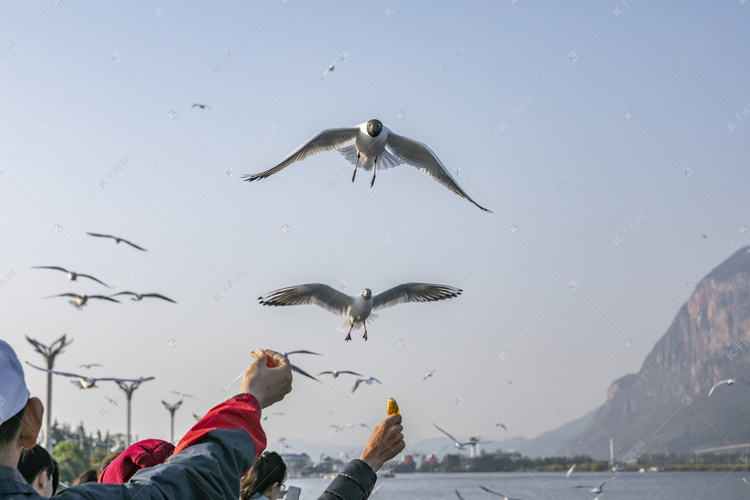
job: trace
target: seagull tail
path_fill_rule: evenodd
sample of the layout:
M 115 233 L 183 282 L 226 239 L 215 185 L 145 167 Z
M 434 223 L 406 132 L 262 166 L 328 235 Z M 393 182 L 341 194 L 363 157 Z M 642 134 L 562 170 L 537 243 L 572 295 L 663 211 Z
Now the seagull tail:
M 350 326 L 351 324 L 349 319 L 347 319 L 336 329 L 339 331 L 349 331 Z M 363 327 L 364 323 L 360 321 L 355 321 L 352 330 L 355 331 L 360 329 Z
M 378 156 L 377 161 L 377 170 L 383 170 L 395 167 L 399 165 L 405 163 L 395 155 L 391 153 L 386 149 L 382 154 Z
M 365 323 L 365 324 L 369 324 L 376 320 L 379 316 L 378 314 L 370 313 L 370 315 L 366 318 Z
M 353 144 L 348 146 L 340 148 L 337 151 L 348 161 L 353 165 L 357 165 L 357 156 L 358 152 L 355 144 Z

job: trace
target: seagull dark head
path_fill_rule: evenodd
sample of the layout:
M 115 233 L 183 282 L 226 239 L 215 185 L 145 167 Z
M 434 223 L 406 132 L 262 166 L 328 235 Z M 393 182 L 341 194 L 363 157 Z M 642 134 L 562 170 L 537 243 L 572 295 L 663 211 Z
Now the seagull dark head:
M 365 288 L 361 293 L 361 294 L 365 299 L 369 299 L 372 297 L 372 293 L 370 289 L 369 288 Z
M 372 137 L 377 137 L 382 130 L 383 126 L 381 120 L 373 119 L 367 122 L 367 130 L 368 134 Z

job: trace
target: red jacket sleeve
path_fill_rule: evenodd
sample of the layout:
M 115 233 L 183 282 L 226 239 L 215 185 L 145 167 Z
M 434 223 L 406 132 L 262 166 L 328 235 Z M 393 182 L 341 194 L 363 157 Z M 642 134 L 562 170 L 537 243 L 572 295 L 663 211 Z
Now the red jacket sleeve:
M 229 399 L 213 408 L 183 436 L 175 448 L 174 455 L 188 447 L 199 442 L 204 435 L 213 429 L 244 429 L 252 438 L 255 448 L 255 461 L 266 448 L 267 442 L 266 436 L 260 424 L 261 414 L 260 404 L 250 393 Z

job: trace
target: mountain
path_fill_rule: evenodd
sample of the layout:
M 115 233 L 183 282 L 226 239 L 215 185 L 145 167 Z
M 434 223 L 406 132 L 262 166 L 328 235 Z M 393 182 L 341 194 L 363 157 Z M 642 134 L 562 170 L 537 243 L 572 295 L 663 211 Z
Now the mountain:
M 726 378 L 743 378 L 750 381 L 750 246 L 741 249 L 698 282 L 693 293 L 680 309 L 669 328 L 647 356 L 640 371 L 620 378 L 610 386 L 605 404 L 599 409 L 586 429 L 565 448 L 570 455 L 587 454 L 599 459 L 608 459 L 610 437 L 614 440 L 615 460 L 634 458 L 639 454 L 672 453 L 691 453 L 698 449 L 750 443 L 750 422 L 743 418 L 750 406 L 750 385 L 739 383 L 732 386 L 720 385 L 709 400 L 708 393 L 713 384 Z

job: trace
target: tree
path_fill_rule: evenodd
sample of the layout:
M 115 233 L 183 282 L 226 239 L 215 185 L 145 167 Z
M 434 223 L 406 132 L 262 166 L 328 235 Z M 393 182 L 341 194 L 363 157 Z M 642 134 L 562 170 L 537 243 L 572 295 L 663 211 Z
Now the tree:
M 76 443 L 65 440 L 55 445 L 52 451 L 52 456 L 58 463 L 60 474 L 60 481 L 67 483 L 70 486 L 79 474 L 89 467 L 89 462 L 88 457 L 83 450 L 80 449 Z

